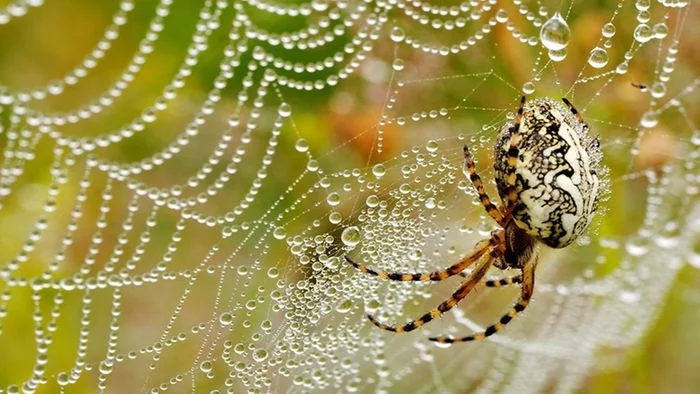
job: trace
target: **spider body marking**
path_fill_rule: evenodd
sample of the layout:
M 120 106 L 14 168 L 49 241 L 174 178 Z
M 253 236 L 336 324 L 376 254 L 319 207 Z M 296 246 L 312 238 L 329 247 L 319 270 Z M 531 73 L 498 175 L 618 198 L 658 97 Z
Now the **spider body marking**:
M 499 207 L 492 203 L 475 168 L 473 159 L 468 147 L 464 147 L 463 172 L 471 181 L 487 213 L 502 229 L 492 232 L 490 239 L 478 242 L 473 250 L 456 263 L 444 270 L 427 273 L 395 273 L 375 271 L 345 255 L 345 259 L 360 271 L 385 279 L 401 281 L 439 281 L 458 274 L 465 278 L 450 298 L 419 318 L 400 326 L 389 326 L 368 315 L 369 320 L 381 329 L 398 333 L 408 332 L 419 328 L 453 308 L 479 284 L 491 287 L 521 284 L 520 298 L 509 311 L 482 332 L 459 338 L 439 337 L 428 339 L 441 343 L 449 343 L 481 340 L 498 332 L 528 306 L 533 293 L 539 245 L 543 243 L 554 248 L 565 248 L 584 232 L 595 214 L 600 196 L 601 182 L 598 174 L 602 157 L 598 140 L 587 135 L 589 128 L 581 115 L 566 98 L 562 99 L 564 105 L 550 98 L 537 99 L 527 105 L 523 95 L 514 120 L 504 125 L 497 139 L 494 163 L 496 183 L 503 204 Z M 498 280 L 482 280 L 492 265 L 500 269 L 514 268 L 520 270 L 520 274 Z M 473 264 L 474 268 L 468 275 L 463 272 Z

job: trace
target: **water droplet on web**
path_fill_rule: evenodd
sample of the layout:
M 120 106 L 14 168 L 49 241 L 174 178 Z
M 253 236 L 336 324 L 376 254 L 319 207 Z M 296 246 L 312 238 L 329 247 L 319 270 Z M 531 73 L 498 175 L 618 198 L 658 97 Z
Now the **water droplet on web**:
M 434 209 L 436 205 L 435 199 L 431 197 L 432 198 L 428 198 L 425 202 L 425 207 L 428 209 Z
M 567 54 L 566 50 L 567 49 L 563 48 L 559 50 L 550 50 L 548 51 L 548 55 L 551 60 L 555 62 L 559 62 L 564 60 L 566 58 Z
M 657 98 L 661 98 L 665 96 L 666 94 L 666 85 L 665 83 L 656 81 L 658 82 L 653 83 L 650 89 L 650 90 L 652 97 Z
M 524 93 L 528 95 L 533 94 L 535 91 L 535 86 L 533 82 L 529 81 L 525 83 L 522 88 L 523 92 Z
M 335 310 L 340 313 L 345 313 L 349 312 L 352 308 L 353 304 L 352 300 L 348 299 L 346 299 L 337 304 Z
M 650 0 L 637 0 L 635 4 L 635 8 L 636 7 L 638 11 L 645 11 L 649 9 L 650 7 Z
M 642 127 L 649 128 L 655 127 L 658 123 L 658 117 L 656 113 L 654 112 L 646 112 L 642 117 L 640 120 L 640 124 Z
M 272 267 L 268 269 L 267 274 L 268 277 L 273 279 L 278 277 L 279 275 L 279 269 L 276 267 Z
M 431 153 L 433 153 L 437 151 L 438 149 L 438 144 L 435 140 L 431 140 L 427 142 L 426 146 L 426 150 Z
M 326 199 L 327 203 L 331 206 L 337 206 L 340 202 L 341 201 L 340 196 L 337 192 L 333 192 L 329 194 L 328 195 Z
M 400 42 L 404 40 L 406 35 L 402 28 L 398 26 L 394 26 L 391 30 L 390 35 L 391 40 L 395 42 Z
M 404 69 L 405 63 L 403 60 L 404 59 L 396 58 L 392 63 L 392 69 L 395 71 L 401 71 Z
M 361 239 L 361 234 L 359 230 L 356 226 L 352 226 L 344 229 L 341 235 L 341 240 L 345 245 L 349 247 L 353 247 L 359 243 Z
M 369 301 L 367 303 L 365 307 L 365 310 L 370 313 L 374 312 L 381 307 L 381 304 L 379 300 L 373 298 Z
M 342 220 L 342 215 L 338 212 L 331 212 L 329 215 L 329 222 L 332 224 L 339 224 Z
M 448 348 L 452 346 L 452 345 L 453 344 L 449 343 L 433 342 L 436 347 L 441 348 Z
M 232 314 L 228 312 L 224 312 L 226 313 L 222 313 L 219 318 L 219 323 L 224 326 L 230 325 L 233 321 L 234 319 Z
M 212 361 L 202 361 L 204 362 L 200 363 L 200 369 L 201 371 L 206 373 L 211 371 L 213 368 L 213 364 L 210 362 Z
M 253 357 L 254 361 L 259 362 L 266 360 L 268 356 L 268 352 L 264 349 L 256 349 L 253 353 Z
M 616 28 L 614 24 L 609 22 L 604 25 L 602 29 L 602 33 L 603 37 L 608 38 L 612 38 L 616 33 Z
M 286 236 L 286 231 L 284 227 L 276 227 L 273 231 L 273 235 L 275 239 L 281 240 L 285 238 Z
M 281 103 L 278 109 L 278 113 L 281 117 L 285 118 L 290 116 L 292 112 L 291 106 L 288 103 L 284 102 L 286 103 Z
M 296 143 L 295 145 L 295 149 L 299 152 L 307 152 L 309 148 L 308 140 L 307 142 L 304 138 L 299 138 Z
M 408 256 L 409 260 L 413 261 L 417 261 L 421 259 L 423 256 L 423 252 L 419 249 L 413 249 L 409 251 Z
M 556 12 L 548 21 L 543 24 L 540 33 L 540 41 L 544 47 L 550 50 L 559 50 L 566 47 L 570 39 L 570 30 L 568 25 L 559 12 Z
M 380 178 L 384 176 L 386 172 L 386 168 L 385 167 L 382 163 L 377 163 L 379 164 L 375 164 L 372 168 L 372 172 L 373 174 L 376 178 Z
M 595 47 L 590 53 L 588 61 L 589 65 L 595 68 L 601 68 L 605 67 L 608 63 L 608 54 L 606 50 L 599 47 Z
M 622 62 L 616 67 L 615 72 L 618 74 L 623 75 L 627 73 L 629 68 L 628 63 L 624 62 Z
M 60 372 L 57 377 L 57 381 L 58 385 L 63 386 L 70 384 L 71 380 L 70 381 L 70 376 L 69 374 L 65 372 Z
M 376 195 L 369 195 L 366 199 L 366 205 L 371 208 L 373 208 L 379 205 L 380 200 L 379 199 Z
M 654 38 L 659 39 L 664 39 L 668 34 L 668 27 L 665 23 L 661 22 L 654 25 L 652 31 L 653 29 Z
M 645 24 L 639 24 L 635 29 L 633 34 L 636 41 L 640 43 L 645 43 L 653 38 L 653 32 L 649 25 Z

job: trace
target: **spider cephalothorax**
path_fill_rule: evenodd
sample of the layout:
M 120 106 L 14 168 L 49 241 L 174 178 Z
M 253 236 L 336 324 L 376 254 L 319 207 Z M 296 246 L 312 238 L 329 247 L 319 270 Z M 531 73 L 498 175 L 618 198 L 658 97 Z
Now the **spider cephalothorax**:
M 597 208 L 601 187 L 598 175 L 601 157 L 598 140 L 588 136 L 588 126 L 574 107 L 564 98 L 565 106 L 551 99 L 539 99 L 527 105 L 523 95 L 514 121 L 505 125 L 500 133 L 496 144 L 494 165 L 497 185 L 502 204 L 499 208 L 491 202 L 478 175 L 469 149 L 465 145 L 463 172 L 470 178 L 486 211 L 502 229 L 493 232 L 490 239 L 479 242 L 472 251 L 456 263 L 444 270 L 426 273 L 394 273 L 374 271 L 345 255 L 346 260 L 361 271 L 386 279 L 402 281 L 439 281 L 459 273 L 466 278 L 449 299 L 419 318 L 400 326 L 388 326 L 367 315 L 371 322 L 379 328 L 398 333 L 412 331 L 440 316 L 458 304 L 479 283 L 492 287 L 521 283 L 521 294 L 517 303 L 496 323 L 490 326 L 483 332 L 459 338 L 440 337 L 429 340 L 446 343 L 480 340 L 499 331 L 529 304 L 534 288 L 534 277 L 539 242 L 557 248 L 566 247 L 585 231 Z M 500 269 L 513 268 L 521 270 L 521 274 L 498 280 L 482 280 L 491 265 Z M 476 265 L 468 275 L 462 272 L 472 265 Z

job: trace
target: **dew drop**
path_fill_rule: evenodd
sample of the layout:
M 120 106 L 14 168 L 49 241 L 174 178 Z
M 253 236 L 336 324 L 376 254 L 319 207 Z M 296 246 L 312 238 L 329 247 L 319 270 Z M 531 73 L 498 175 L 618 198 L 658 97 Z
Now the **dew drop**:
M 609 22 L 604 25 L 602 29 L 602 33 L 603 37 L 608 38 L 612 38 L 616 33 L 616 28 L 614 24 Z
M 309 150 L 309 146 L 308 141 L 302 138 L 299 138 L 296 143 L 295 145 L 295 149 L 299 152 L 306 152 Z
M 379 205 L 380 200 L 379 199 L 376 195 L 369 195 L 366 199 L 366 205 L 371 208 L 373 208 Z
M 438 143 L 434 140 L 429 140 L 426 145 L 426 150 L 431 153 L 435 153 L 438 149 Z
M 273 234 L 274 238 L 280 240 L 285 239 L 286 235 L 286 229 L 283 227 L 277 227 L 273 230 Z
M 405 63 L 403 59 L 397 58 L 393 60 L 392 65 L 392 69 L 395 71 L 401 71 L 404 69 L 405 65 Z
M 652 31 L 653 29 L 654 38 L 659 39 L 664 39 L 668 34 L 668 27 L 665 23 L 661 22 L 654 25 Z
M 272 279 L 277 278 L 279 275 L 279 269 L 276 267 L 270 267 L 267 272 L 267 276 Z
M 372 168 L 372 172 L 375 177 L 379 179 L 380 178 L 384 176 L 386 172 L 386 168 L 385 167 L 382 163 L 377 163 L 379 164 L 375 164 Z
M 349 312 L 352 308 L 353 304 L 352 300 L 348 299 L 346 299 L 337 304 L 335 310 L 340 313 L 345 313 Z
M 540 41 L 544 47 L 550 50 L 560 50 L 566 47 L 570 39 L 570 30 L 568 25 L 559 12 L 556 12 L 550 19 L 543 24 L 540 33 Z
M 642 117 L 640 120 L 640 125 L 645 128 L 650 128 L 655 127 L 658 123 L 658 118 L 655 112 L 646 112 Z
M 452 346 L 452 344 L 450 343 L 446 343 L 436 342 L 437 341 L 433 342 L 438 348 L 448 348 Z
M 204 362 L 200 363 L 200 370 L 205 373 L 210 372 L 213 368 L 211 361 L 202 361 Z
M 279 116 L 285 118 L 290 116 L 292 112 L 291 106 L 287 103 L 286 102 L 279 105 L 278 112 Z
M 268 355 L 268 352 L 264 349 L 258 349 L 253 352 L 252 357 L 253 355 L 253 360 L 257 362 L 261 362 L 267 359 Z
M 337 206 L 340 202 L 341 201 L 340 196 L 337 192 L 333 192 L 329 194 L 328 195 L 326 199 L 327 203 L 331 206 Z
M 224 312 L 226 313 L 222 313 L 219 318 L 219 323 L 224 326 L 231 325 L 234 319 L 232 314 L 228 312 Z
M 599 47 L 595 47 L 590 53 L 588 61 L 589 65 L 595 68 L 601 68 L 605 67 L 608 63 L 608 54 L 606 50 Z
M 618 74 L 623 75 L 627 73 L 628 71 L 628 67 L 629 67 L 627 62 L 622 62 L 616 67 L 615 72 Z
M 362 237 L 362 236 L 359 230 L 356 226 L 351 226 L 344 229 L 341 235 L 341 240 L 345 245 L 349 247 L 353 247 L 359 243 Z
M 329 215 L 329 222 L 332 224 L 339 224 L 342 220 L 342 215 L 338 212 L 331 212 Z
M 390 39 L 395 42 L 400 42 L 404 40 L 406 36 L 404 30 L 398 26 L 394 26 L 391 30 L 390 35 Z
M 662 82 L 656 81 L 658 82 L 653 83 L 650 89 L 650 90 L 652 97 L 657 98 L 661 98 L 665 96 L 666 94 L 666 84 Z
M 633 34 L 636 41 L 640 43 L 645 43 L 653 38 L 653 32 L 649 25 L 645 24 L 639 24 L 635 29 Z
M 551 60 L 555 62 L 558 62 L 562 61 L 566 58 L 567 54 L 566 49 L 561 49 L 559 50 L 550 50 L 548 51 L 548 55 Z
M 65 386 L 69 384 L 70 384 L 70 376 L 69 374 L 65 372 L 62 372 L 58 374 L 57 378 L 57 382 L 59 386 Z
M 524 84 L 523 85 L 522 89 L 524 94 L 530 95 L 534 93 L 535 91 L 535 86 L 533 82 L 529 81 Z

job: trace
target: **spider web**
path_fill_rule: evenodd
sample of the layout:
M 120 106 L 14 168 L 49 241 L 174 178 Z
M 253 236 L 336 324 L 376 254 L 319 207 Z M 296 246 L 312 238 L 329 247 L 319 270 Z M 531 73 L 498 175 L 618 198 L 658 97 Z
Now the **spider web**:
M 597 375 L 620 368 L 632 350 L 646 345 L 651 330 L 677 320 L 681 307 L 697 310 L 699 281 L 698 122 L 697 27 L 688 22 L 698 13 L 688 1 L 622 1 L 597 8 L 587 3 L 470 1 L 445 7 L 421 1 L 357 2 L 315 0 L 294 6 L 255 0 L 186 2 L 125 0 L 80 8 L 63 1 L 12 0 L 0 8 L 0 34 L 8 49 L 0 58 L 0 240 L 0 392 L 225 392 L 575 392 L 591 385 Z M 440 348 L 427 341 L 428 336 L 465 335 L 493 323 L 512 303 L 518 289 L 479 289 L 443 318 L 407 335 L 394 335 L 374 329 L 363 315 L 369 312 L 394 325 L 415 318 L 448 297 L 458 285 L 458 278 L 438 283 L 389 283 L 357 272 L 342 259 L 345 253 L 382 271 L 420 272 L 449 266 L 495 228 L 461 171 L 462 145 L 469 144 L 490 195 L 495 196 L 491 155 L 497 132 L 513 113 L 521 94 L 570 98 L 600 138 L 610 178 L 605 203 L 587 234 L 566 250 L 542 250 L 533 301 L 525 313 L 487 341 Z M 694 356 L 693 347 L 685 345 L 674 354 L 675 369 Z M 696 312 L 684 320 L 689 333 L 700 320 Z M 688 390 L 693 381 L 659 381 Z

